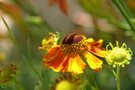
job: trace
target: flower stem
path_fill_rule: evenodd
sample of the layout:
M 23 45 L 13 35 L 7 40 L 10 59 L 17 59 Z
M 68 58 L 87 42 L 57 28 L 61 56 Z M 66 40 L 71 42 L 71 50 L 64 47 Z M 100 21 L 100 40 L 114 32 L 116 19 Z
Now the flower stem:
M 116 77 L 117 89 L 118 90 L 120 90 L 120 66 L 118 64 L 117 67 Z
M 131 19 L 129 14 L 127 13 L 130 12 L 126 10 L 128 9 L 123 8 L 126 6 L 122 3 L 121 2 L 123 1 L 119 0 L 112 0 L 112 1 L 119 10 L 128 24 L 129 24 L 130 29 L 135 33 L 135 29 L 134 25 L 130 19 Z

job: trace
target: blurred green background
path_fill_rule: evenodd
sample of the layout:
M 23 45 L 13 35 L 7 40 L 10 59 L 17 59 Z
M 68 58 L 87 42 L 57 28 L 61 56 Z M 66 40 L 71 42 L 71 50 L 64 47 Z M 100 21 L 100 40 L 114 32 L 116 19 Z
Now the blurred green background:
M 59 32 L 61 37 L 62 38 L 70 33 L 80 32 L 84 33 L 87 37 L 91 37 L 95 39 L 104 39 L 104 47 L 110 42 L 115 44 L 116 41 L 119 41 L 120 44 L 125 43 L 130 47 L 134 54 L 135 51 L 135 28 L 134 30 L 135 24 L 135 0 L 120 0 L 124 8 L 128 15 L 128 19 L 132 22 L 133 29 L 129 24 L 121 12 L 118 7 L 116 7 L 112 0 L 66 0 L 68 8 L 68 15 L 66 15 L 62 12 L 58 2 L 53 6 L 49 6 L 49 0 L 0 0 L 0 59 L 0 70 L 2 71 L 7 66 L 12 63 L 17 65 L 17 73 L 14 81 L 0 86 L 0 90 L 49 90 L 50 87 L 61 74 L 53 71 L 54 70 L 49 69 L 43 65 L 42 58 L 43 53 L 38 49 L 40 45 L 43 38 L 50 32 Z M 104 61 L 104 65 L 102 70 L 100 72 L 96 73 L 90 69 L 86 69 L 84 74 L 79 75 L 81 79 L 86 80 L 93 86 L 97 87 L 101 90 L 116 90 L 116 85 L 115 78 L 110 68 L 112 67 L 107 65 L 106 61 Z M 133 53 L 133 57 L 130 64 L 125 67 L 121 69 L 121 90 L 135 90 L 135 58 Z M 87 83 L 83 90 L 98 90 L 98 89 L 91 88 Z M 8 25 L 9 31 L 3 21 L 2 16 Z M 96 80 L 96 85 L 95 83 Z

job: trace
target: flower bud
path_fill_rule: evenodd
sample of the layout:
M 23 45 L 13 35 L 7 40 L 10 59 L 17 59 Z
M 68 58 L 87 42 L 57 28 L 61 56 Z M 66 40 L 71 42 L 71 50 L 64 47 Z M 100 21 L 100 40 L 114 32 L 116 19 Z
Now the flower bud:
M 127 46 L 124 42 L 121 47 L 119 47 L 119 43 L 117 42 L 116 41 L 116 46 L 114 47 L 110 42 L 108 46 L 107 44 L 106 50 L 107 48 L 107 54 L 105 58 L 108 63 L 109 64 L 113 66 L 115 68 L 118 64 L 118 66 L 125 67 L 125 65 L 126 65 L 130 64 L 130 60 L 133 58 L 131 57 L 133 53 L 132 52 L 130 48 L 127 48 Z M 109 49 L 110 46 L 111 49 Z

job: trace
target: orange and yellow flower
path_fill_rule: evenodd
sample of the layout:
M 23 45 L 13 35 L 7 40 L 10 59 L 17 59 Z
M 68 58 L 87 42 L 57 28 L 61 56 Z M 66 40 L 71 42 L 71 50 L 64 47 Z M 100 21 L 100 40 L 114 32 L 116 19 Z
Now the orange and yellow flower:
M 91 68 L 97 71 L 98 69 L 99 71 L 102 67 L 102 63 L 104 63 L 99 59 L 96 56 L 104 57 L 106 52 L 106 51 L 103 50 L 102 46 L 103 40 L 100 39 L 100 40 L 95 41 L 94 39 L 90 38 L 87 39 L 84 35 L 80 34 L 71 34 L 67 36 L 61 41 L 61 43 L 57 45 L 53 45 L 48 51 L 48 53 L 43 56 L 43 60 L 44 64 L 48 66 L 48 67 L 53 69 L 54 71 L 59 72 L 71 72 L 75 74 L 78 74 L 83 73 L 83 69 L 85 68 L 86 64 L 82 59 L 81 55 L 82 56 L 86 59 L 86 61 L 90 67 Z
M 58 5 L 63 13 L 66 15 L 68 15 L 68 8 L 66 0 L 49 0 L 49 5 L 52 6 L 57 3 L 58 3 Z
M 56 45 L 57 45 L 59 38 L 59 33 L 57 31 L 56 34 L 50 33 L 49 33 L 47 37 L 43 38 L 41 45 L 39 48 L 41 50 L 47 50 L 52 47 Z

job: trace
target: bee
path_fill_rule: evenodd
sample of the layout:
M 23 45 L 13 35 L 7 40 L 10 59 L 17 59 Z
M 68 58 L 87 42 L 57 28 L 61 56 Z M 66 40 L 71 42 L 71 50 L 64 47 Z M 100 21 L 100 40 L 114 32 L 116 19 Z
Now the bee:
M 84 39 L 84 36 L 82 34 L 78 34 L 74 33 L 75 34 L 70 34 L 65 37 L 62 41 L 62 44 L 70 44 L 77 43 Z

